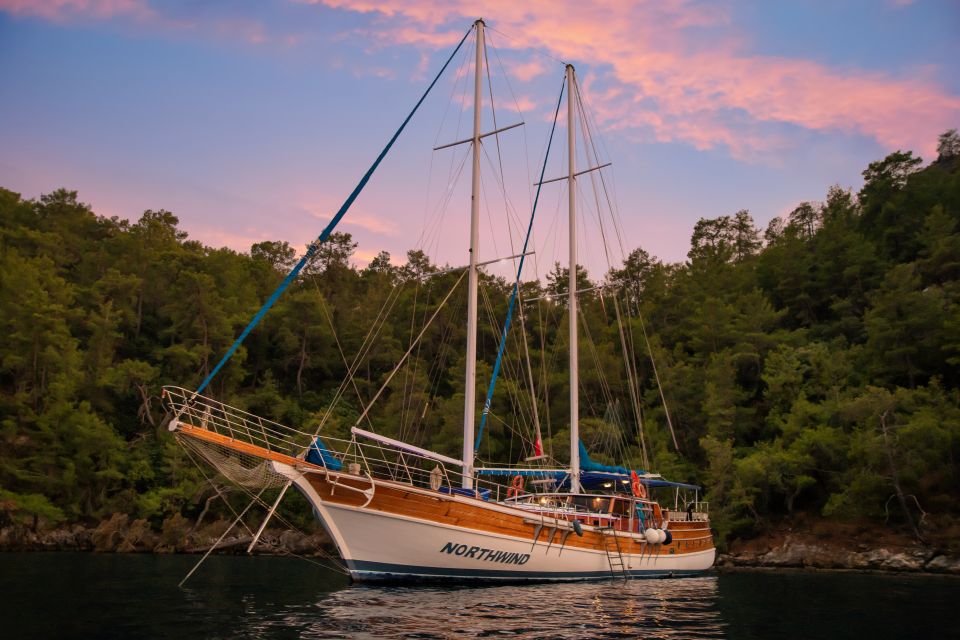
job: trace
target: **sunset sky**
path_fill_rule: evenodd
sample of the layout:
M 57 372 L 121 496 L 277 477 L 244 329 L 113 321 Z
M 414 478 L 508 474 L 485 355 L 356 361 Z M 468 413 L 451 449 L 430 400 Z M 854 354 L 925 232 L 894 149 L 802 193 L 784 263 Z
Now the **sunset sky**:
M 285 0 L 268 1 L 0 0 L 0 185 L 32 198 L 61 186 L 73 189 L 100 214 L 136 219 L 145 208 L 173 210 L 193 239 L 246 251 L 253 242 L 276 238 L 300 247 L 319 233 L 476 17 L 487 21 L 498 127 L 523 119 L 527 125 L 501 137 L 501 154 L 510 173 L 512 226 L 498 222 L 505 201 L 494 178 L 485 179 L 485 228 L 494 234 L 480 245 L 482 260 L 510 254 L 509 237 L 525 222 L 566 60 L 575 64 L 599 134 L 628 248 L 639 246 L 668 261 L 683 261 L 695 220 L 749 210 L 761 226 L 806 200 L 821 200 L 832 183 L 858 190 L 865 165 L 897 149 L 911 149 L 928 161 L 934 159 L 937 134 L 960 125 L 960 4 L 954 0 L 855 0 L 812 2 L 573 1 Z M 469 172 L 456 172 L 467 148 L 433 152 L 432 147 L 469 135 L 465 49 L 340 227 L 359 240 L 358 264 L 385 248 L 401 263 L 407 249 L 423 246 L 438 262 L 466 263 Z M 546 262 L 565 241 L 557 226 L 563 187 L 547 188 L 535 247 Z M 498 166 L 493 138 L 485 146 L 485 169 Z M 602 270 L 591 245 L 583 245 L 591 273 Z M 559 159 L 547 171 L 549 179 L 563 170 Z

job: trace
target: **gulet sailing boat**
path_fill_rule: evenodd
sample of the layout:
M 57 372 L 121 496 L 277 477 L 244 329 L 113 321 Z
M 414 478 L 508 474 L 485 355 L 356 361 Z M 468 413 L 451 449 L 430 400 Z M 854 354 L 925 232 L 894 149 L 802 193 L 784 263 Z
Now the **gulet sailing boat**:
M 576 78 L 573 65 L 566 65 L 569 220 L 569 285 L 568 290 L 570 382 L 570 465 L 564 469 L 475 466 L 476 379 L 480 142 L 487 134 L 480 132 L 481 76 L 484 52 L 484 22 L 478 19 L 471 28 L 476 38 L 473 123 L 472 152 L 471 252 L 468 274 L 468 318 L 462 458 L 456 459 L 354 426 L 348 441 L 290 428 L 201 395 L 214 375 L 296 275 L 308 257 L 341 218 L 402 130 L 397 132 L 327 229 L 261 310 L 220 363 L 195 392 L 169 385 L 163 394 L 174 417 L 168 426 L 182 445 L 199 454 L 221 474 L 252 491 L 281 490 L 256 536 L 260 535 L 286 491 L 292 486 L 306 498 L 338 549 L 354 581 L 402 580 L 513 581 L 577 580 L 684 575 L 705 571 L 713 565 L 715 554 L 708 516 L 695 486 L 667 481 L 655 474 L 593 463 L 580 441 L 578 423 L 576 181 L 579 174 L 574 166 Z M 654 498 L 653 492 L 673 494 L 670 509 Z M 542 490 L 527 491 L 528 482 Z

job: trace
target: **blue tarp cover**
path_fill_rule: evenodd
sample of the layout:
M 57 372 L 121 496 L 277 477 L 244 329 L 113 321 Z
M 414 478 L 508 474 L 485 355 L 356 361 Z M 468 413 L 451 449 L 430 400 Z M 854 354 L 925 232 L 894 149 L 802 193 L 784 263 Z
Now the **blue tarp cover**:
M 568 474 L 565 472 L 545 471 L 528 469 L 513 469 L 505 467 L 503 468 L 497 468 L 479 469 L 475 471 L 479 475 L 502 476 L 513 476 L 520 475 L 526 477 L 553 478 L 559 478 Z
M 481 489 L 475 490 L 456 487 L 450 488 L 452 487 L 443 486 L 438 490 L 442 493 L 461 495 L 469 497 L 476 497 L 484 500 L 488 500 L 491 493 L 491 489 Z
M 342 469 L 342 463 L 327 447 L 322 441 L 320 437 L 316 437 L 309 449 L 306 457 L 306 461 L 313 464 L 325 467 L 333 471 L 338 471 Z

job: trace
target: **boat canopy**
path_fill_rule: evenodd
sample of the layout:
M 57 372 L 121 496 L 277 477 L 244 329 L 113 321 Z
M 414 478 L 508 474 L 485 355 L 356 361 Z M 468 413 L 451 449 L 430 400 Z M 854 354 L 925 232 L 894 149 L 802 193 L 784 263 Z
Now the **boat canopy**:
M 498 477 L 511 476 L 531 477 L 537 479 L 554 480 L 558 489 L 569 488 L 569 472 L 565 470 L 542 469 L 523 469 L 504 467 L 500 468 L 476 468 L 477 475 L 493 476 Z M 586 471 L 581 473 L 580 479 L 582 487 L 589 490 L 595 490 L 605 488 L 611 488 L 615 484 L 619 484 L 625 487 L 632 481 L 629 473 L 615 473 L 599 471 Z M 692 490 L 700 490 L 701 486 L 670 481 L 660 478 L 646 477 L 643 472 L 638 471 L 641 483 L 651 488 L 671 487 Z
M 626 487 L 631 481 L 631 471 L 624 467 L 605 465 L 591 459 L 581 439 L 579 444 L 581 477 L 580 482 L 583 487 L 589 489 L 611 488 L 613 483 L 619 483 Z M 681 483 L 672 482 L 657 478 L 644 477 L 648 473 L 642 470 L 635 470 L 641 482 L 650 488 L 665 487 L 672 487 L 699 490 L 699 486 Z
M 614 473 L 598 471 L 583 471 L 580 477 L 581 486 L 586 489 L 596 489 L 611 488 L 615 483 L 627 489 L 631 481 L 630 473 Z M 699 486 L 690 484 L 674 482 L 658 478 L 644 477 L 643 472 L 637 471 L 642 483 L 650 488 L 671 487 L 692 490 L 700 490 Z M 569 488 L 569 482 L 565 480 L 560 483 L 560 488 Z
M 631 481 L 631 470 L 624 467 L 606 465 L 593 461 L 590 457 L 582 441 L 579 442 L 581 472 L 580 479 L 581 486 L 588 490 L 610 489 L 617 484 L 627 488 Z M 538 478 L 555 481 L 557 489 L 569 489 L 569 470 L 543 469 L 488 468 L 480 468 L 476 470 L 477 475 L 498 476 L 517 476 Z M 693 490 L 701 490 L 697 485 L 668 481 L 658 477 L 652 477 L 644 470 L 635 470 L 643 484 L 651 488 L 669 487 Z

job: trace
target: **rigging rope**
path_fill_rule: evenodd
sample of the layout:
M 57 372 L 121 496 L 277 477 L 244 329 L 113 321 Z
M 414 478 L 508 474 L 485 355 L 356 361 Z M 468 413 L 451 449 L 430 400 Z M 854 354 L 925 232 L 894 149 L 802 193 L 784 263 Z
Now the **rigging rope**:
M 655 377 L 675 451 L 680 452 L 679 446 L 670 413 L 656 365 L 640 309 L 639 296 L 639 291 L 635 301 L 637 313 Z M 599 176 L 618 238 L 622 255 L 626 256 L 622 234 L 614 208 L 602 172 Z M 589 138 L 595 157 L 598 157 L 594 142 L 595 138 L 591 132 Z M 643 444 L 643 437 L 642 422 L 637 422 L 640 429 L 641 444 Z M 582 113 L 587 113 L 581 101 L 580 108 Z M 587 130 L 590 131 L 590 124 L 585 118 Z M 578 91 L 578 99 L 583 99 Z M 638 421 L 640 420 L 638 412 Z
M 328 309 L 318 283 L 314 277 L 313 281 L 319 297 L 321 309 L 328 323 L 340 356 L 347 370 L 347 378 L 352 386 L 360 405 L 363 405 L 364 400 L 355 380 L 354 374 L 355 372 L 347 358 L 337 333 L 333 318 Z M 372 422 L 368 420 L 368 425 L 373 428 Z
M 639 379 L 636 370 L 632 331 L 627 334 L 624 330 L 618 300 L 613 296 L 616 319 L 622 347 L 630 396 L 637 422 L 638 435 L 644 466 L 650 468 L 646 443 L 639 389 Z M 597 172 L 598 176 L 590 175 L 597 207 L 597 215 L 609 270 L 612 268 L 600 207 L 596 181 L 600 182 L 620 248 L 622 260 L 626 260 L 622 230 L 618 222 L 618 215 L 613 205 L 603 172 Z M 589 118 L 589 113 L 584 104 L 584 97 L 578 92 L 578 107 L 582 115 L 581 124 L 584 140 L 590 144 L 586 150 L 588 157 L 592 149 L 595 164 L 600 164 L 596 143 L 596 138 L 593 134 Z M 675 449 L 679 451 L 675 434 L 664 394 L 659 379 L 656 375 L 656 367 L 645 330 L 644 334 L 660 393 Z M 639 299 L 636 303 L 638 318 L 643 329 L 643 322 L 639 309 Z M 628 336 L 630 348 L 626 347 Z M 628 313 L 630 308 L 628 303 L 627 308 Z
M 343 204 L 337 213 L 315 241 L 310 244 L 305 254 L 268 299 L 234 342 L 223 357 L 197 388 L 196 394 L 200 394 L 209 384 L 274 304 L 280 296 L 285 291 L 316 252 L 320 245 L 327 240 L 334 229 L 359 195 L 393 145 L 433 88 L 468 37 L 473 28 L 472 26 L 463 37 L 414 107 Z
M 526 236 L 521 254 L 517 273 L 508 307 L 503 333 L 481 416 L 481 419 L 474 445 L 474 452 L 478 451 L 497 380 L 513 312 L 519 289 L 520 280 L 538 203 L 557 120 L 567 78 L 564 77 L 549 138 L 544 162 L 541 169 L 541 173 Z
M 542 433 L 537 406 L 536 389 L 534 385 L 532 365 L 529 354 L 529 349 L 526 336 L 526 331 L 521 331 L 523 349 L 526 360 L 526 370 L 530 392 L 531 409 L 533 416 L 533 420 L 535 435 L 533 441 L 534 445 L 533 449 L 536 449 L 536 443 L 542 443 Z M 508 221 L 507 228 L 510 242 L 511 254 L 517 254 L 513 240 L 513 231 L 511 214 L 516 217 L 515 210 L 509 200 L 504 179 L 504 173 L 499 134 L 495 135 L 499 173 L 494 173 L 503 196 L 505 209 L 508 216 Z M 490 71 L 489 59 L 487 58 L 486 68 L 490 102 L 494 129 L 498 129 L 494 99 Z M 524 326 L 523 305 L 522 298 L 518 309 L 521 325 Z M 507 85 L 514 99 L 518 112 L 520 111 L 516 98 L 508 80 Z M 488 52 L 492 47 L 488 45 L 484 50 L 484 55 L 487 56 Z M 492 167 L 492 161 L 486 153 L 485 147 L 484 153 Z M 502 62 L 500 62 L 498 53 L 494 50 L 498 60 L 502 69 Z M 532 229 L 528 229 L 527 240 L 528 242 Z M 534 210 L 534 205 L 531 199 L 531 210 Z M 527 172 L 529 176 L 529 159 L 527 162 L 528 166 Z M 489 202 L 489 199 L 483 198 L 485 203 Z M 529 158 L 528 152 L 524 157 Z M 496 237 L 492 233 L 491 237 Z M 522 261 L 523 256 L 519 257 Z M 525 253 L 524 249 L 521 253 Z M 517 263 L 515 259 L 514 264 Z M 483 423 L 483 416 L 481 420 Z
M 364 409 L 362 413 L 356 420 L 357 426 L 366 417 L 372 407 L 400 369 L 426 332 L 430 325 L 437 316 L 465 276 L 467 272 L 465 270 L 431 316 L 426 325 L 416 338 L 414 342 L 404 354 L 395 367 L 387 377 L 382 385 Z
M 660 394 L 672 440 L 676 451 L 680 453 L 680 450 L 670 414 L 665 397 L 661 381 L 658 373 L 653 355 L 652 349 L 639 308 L 639 301 L 637 305 L 638 318 L 640 322 L 642 331 L 650 357 L 651 363 Z
M 645 469 L 650 467 L 645 439 L 644 429 L 639 392 L 639 383 L 632 362 L 635 357 L 633 350 L 628 348 L 623 322 L 617 297 L 613 295 L 612 299 L 621 348 L 631 406 L 636 419 L 638 438 Z M 597 185 L 598 177 L 601 184 L 616 231 L 615 211 L 613 211 L 602 170 L 589 174 L 596 207 L 597 219 L 608 270 L 608 273 L 613 271 L 613 267 Z M 588 165 L 600 167 L 601 163 L 593 135 L 590 128 L 581 92 L 577 91 L 577 96 L 582 136 L 585 142 Z M 600 299 L 603 303 L 603 291 L 601 290 Z
M 318 434 L 329 420 L 347 388 L 348 381 L 352 380 L 359 368 L 375 345 L 376 341 L 386 322 L 392 309 L 399 299 L 400 293 L 404 288 L 404 283 L 391 289 L 387 299 L 367 333 L 364 340 L 346 374 L 318 425 L 314 436 Z

